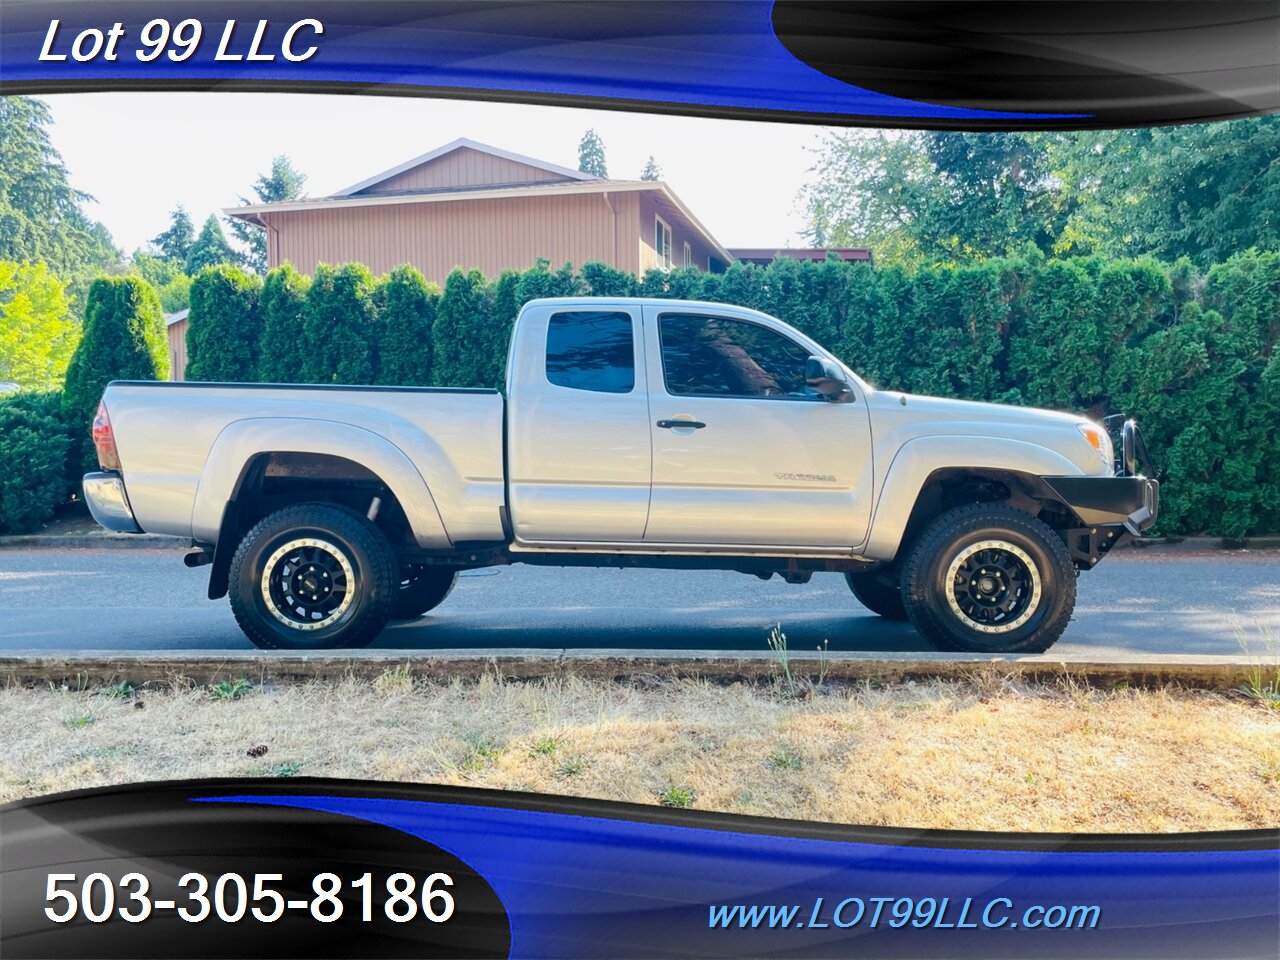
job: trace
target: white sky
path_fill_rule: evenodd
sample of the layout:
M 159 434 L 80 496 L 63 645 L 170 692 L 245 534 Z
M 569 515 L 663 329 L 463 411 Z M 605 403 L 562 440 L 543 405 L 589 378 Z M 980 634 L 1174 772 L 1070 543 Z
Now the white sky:
M 308 178 L 306 190 L 310 196 L 325 196 L 457 138 L 466 137 L 573 168 L 577 167 L 577 145 L 585 129 L 595 128 L 604 141 L 610 176 L 637 179 L 650 152 L 658 159 L 665 180 L 721 242 L 728 246 L 803 246 L 797 191 L 807 180 L 821 132 L 819 127 L 466 101 L 297 94 L 206 93 L 95 93 L 45 96 L 56 122 L 49 132 L 70 173 L 73 186 L 97 198 L 87 211 L 108 226 L 117 244 L 128 254 L 167 227 L 169 211 L 184 203 L 197 228 L 210 213 L 235 205 L 276 155 L 284 152 Z

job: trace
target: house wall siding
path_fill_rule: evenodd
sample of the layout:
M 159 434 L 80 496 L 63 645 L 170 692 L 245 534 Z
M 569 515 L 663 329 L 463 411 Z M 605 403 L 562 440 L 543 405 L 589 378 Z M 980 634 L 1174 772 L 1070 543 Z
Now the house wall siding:
M 683 246 L 686 241 L 691 246 L 692 265 L 704 270 L 709 270 L 709 261 L 714 252 L 700 237 L 689 228 L 678 212 L 659 202 L 652 194 L 640 195 L 637 213 L 637 230 L 640 241 L 638 253 L 638 270 L 639 274 L 658 266 L 658 253 L 656 249 L 656 217 L 661 217 L 671 229 L 672 237 L 671 255 L 673 267 L 684 266 Z
M 170 381 L 185 381 L 185 368 L 187 361 L 186 334 L 188 327 L 188 321 L 184 319 L 167 326 L 167 332 L 171 365 L 169 377 Z
M 641 197 L 635 192 L 413 203 L 263 214 L 269 226 L 269 264 L 274 267 L 287 260 L 303 273 L 313 274 L 317 263 L 362 262 L 378 275 L 405 263 L 414 264 L 428 279 L 442 284 L 453 268 L 477 269 L 491 277 L 505 269 L 528 270 L 541 256 L 557 267 L 568 261 L 579 267 L 589 261 L 601 261 L 634 273 L 640 269 Z
M 375 195 L 471 186 L 510 185 L 524 183 L 569 181 L 567 177 L 547 170 L 468 148 L 462 148 L 399 174 L 361 191 L 356 195 Z

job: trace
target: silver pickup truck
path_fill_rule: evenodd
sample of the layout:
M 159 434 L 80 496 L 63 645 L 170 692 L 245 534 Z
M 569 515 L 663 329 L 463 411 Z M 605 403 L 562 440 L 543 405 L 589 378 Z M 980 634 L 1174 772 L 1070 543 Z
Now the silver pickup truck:
M 85 496 L 97 521 L 111 530 L 191 537 L 188 566 L 210 565 L 209 598 L 226 596 L 248 639 L 263 648 L 314 649 L 368 645 L 390 620 L 420 617 L 446 599 L 462 569 L 508 563 L 722 569 L 803 584 L 817 571 L 843 572 L 857 600 L 884 618 L 906 619 L 940 648 L 969 651 L 1043 652 L 1062 634 L 1073 612 L 1077 575 L 1156 520 L 1158 484 L 1138 473 L 1147 456 L 1133 420 L 1104 425 L 1065 413 L 918 396 L 872 388 L 823 347 L 773 316 L 718 303 L 618 298 L 532 300 L 520 313 L 512 335 L 504 390 L 243 384 L 114 382 L 104 395 L 93 430 L 102 470 L 84 477 Z

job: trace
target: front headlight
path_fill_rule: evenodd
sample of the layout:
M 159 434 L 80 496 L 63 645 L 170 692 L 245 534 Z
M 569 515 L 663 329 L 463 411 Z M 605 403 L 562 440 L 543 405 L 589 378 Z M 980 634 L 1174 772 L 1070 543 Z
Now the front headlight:
M 1078 430 L 1103 461 L 1109 469 L 1114 469 L 1114 450 L 1112 441 L 1107 431 L 1099 425 L 1092 423 L 1078 424 Z

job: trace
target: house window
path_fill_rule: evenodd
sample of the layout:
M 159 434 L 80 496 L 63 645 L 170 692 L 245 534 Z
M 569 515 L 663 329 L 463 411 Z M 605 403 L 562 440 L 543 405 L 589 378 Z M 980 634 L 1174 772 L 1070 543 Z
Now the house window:
M 665 270 L 670 270 L 672 265 L 672 237 L 669 225 L 659 217 L 655 217 L 655 249 L 658 268 Z
M 684 266 L 688 267 L 693 265 L 692 249 L 690 243 L 686 241 L 683 245 L 683 262 Z

